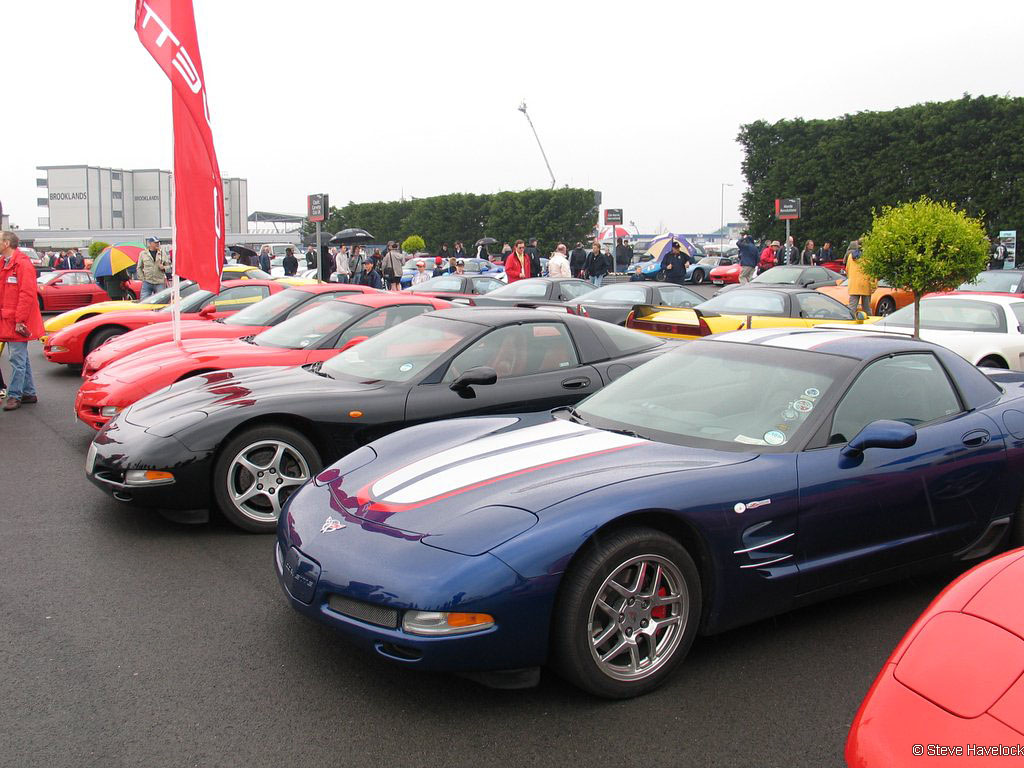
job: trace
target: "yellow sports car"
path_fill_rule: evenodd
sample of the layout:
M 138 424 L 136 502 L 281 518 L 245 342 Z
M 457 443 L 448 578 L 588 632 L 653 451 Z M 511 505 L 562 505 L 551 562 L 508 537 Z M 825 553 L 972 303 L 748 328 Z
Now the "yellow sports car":
M 675 309 L 638 305 L 628 316 L 625 326 L 660 337 L 690 339 L 743 328 L 810 327 L 825 323 L 844 323 L 857 324 L 878 320 L 860 313 L 854 314 L 847 306 L 815 290 L 797 288 L 745 286 L 717 296 L 690 309 Z

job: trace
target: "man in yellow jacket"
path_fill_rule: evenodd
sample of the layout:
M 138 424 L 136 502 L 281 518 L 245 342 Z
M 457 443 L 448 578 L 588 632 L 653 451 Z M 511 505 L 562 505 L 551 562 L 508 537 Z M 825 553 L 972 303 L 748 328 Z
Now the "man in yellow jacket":
M 845 259 L 845 268 L 847 276 L 849 299 L 849 307 L 852 312 L 856 313 L 858 309 L 858 304 L 862 304 L 865 314 L 871 314 L 871 295 L 874 290 L 873 282 L 864 271 L 861 262 L 861 249 L 859 240 L 853 240 L 850 244 Z

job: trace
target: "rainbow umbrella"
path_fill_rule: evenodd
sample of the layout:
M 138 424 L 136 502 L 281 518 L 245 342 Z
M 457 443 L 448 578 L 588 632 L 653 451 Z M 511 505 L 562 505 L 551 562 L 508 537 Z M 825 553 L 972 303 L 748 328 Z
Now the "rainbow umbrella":
M 97 278 L 114 275 L 136 265 L 144 247 L 141 243 L 127 242 L 112 245 L 103 250 L 94 260 L 91 267 L 92 275 Z

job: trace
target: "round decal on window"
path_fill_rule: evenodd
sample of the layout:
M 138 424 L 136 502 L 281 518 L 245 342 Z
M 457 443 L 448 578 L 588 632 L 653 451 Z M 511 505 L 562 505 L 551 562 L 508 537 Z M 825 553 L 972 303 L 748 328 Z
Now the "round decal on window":
M 807 388 L 804 393 L 805 397 L 812 398 L 816 398 L 820 396 L 820 390 L 812 387 L 813 388 Z
M 804 399 L 798 399 L 793 404 L 793 408 L 800 413 L 808 413 L 813 410 L 814 404 L 810 400 Z
M 763 439 L 768 445 L 777 446 L 784 444 L 786 441 L 786 437 L 784 433 L 778 430 L 770 430 L 763 435 Z
M 787 408 L 782 412 L 782 416 L 785 420 L 790 421 L 797 419 L 798 415 L 796 411 L 791 408 Z
M 399 371 L 404 373 L 412 370 L 414 366 L 412 363 L 404 363 L 399 367 Z

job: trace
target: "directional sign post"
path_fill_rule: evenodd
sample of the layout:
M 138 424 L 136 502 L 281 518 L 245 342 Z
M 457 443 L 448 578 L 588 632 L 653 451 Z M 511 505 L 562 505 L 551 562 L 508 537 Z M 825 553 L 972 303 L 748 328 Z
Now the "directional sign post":
M 776 219 L 786 221 L 786 237 L 787 245 L 790 235 L 790 220 L 799 219 L 801 211 L 801 198 L 775 199 L 775 209 Z
M 307 196 L 307 218 L 316 223 L 316 248 L 317 256 L 316 260 L 317 278 L 317 282 L 322 282 L 321 253 L 321 224 L 325 221 L 327 213 L 329 209 L 329 200 L 327 194 L 313 194 Z

